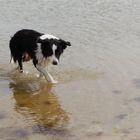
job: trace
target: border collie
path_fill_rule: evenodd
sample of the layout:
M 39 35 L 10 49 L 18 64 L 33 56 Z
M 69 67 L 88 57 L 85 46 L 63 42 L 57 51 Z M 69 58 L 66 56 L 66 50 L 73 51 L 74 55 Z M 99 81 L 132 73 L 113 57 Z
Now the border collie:
M 11 61 L 13 60 L 15 63 L 18 62 L 18 64 L 20 72 L 23 72 L 23 67 L 22 62 L 24 62 L 28 61 L 32 59 L 32 61 L 37 70 L 40 72 L 40 76 L 43 75 L 48 82 L 53 83 L 57 83 L 45 68 L 46 67 L 48 63 L 52 63 L 54 65 L 58 65 L 60 56 L 66 48 L 67 46 L 71 46 L 70 42 L 59 38 L 52 35 L 46 34 L 41 33 L 34 30 L 24 29 L 17 31 L 11 39 L 9 45 L 11 53 Z

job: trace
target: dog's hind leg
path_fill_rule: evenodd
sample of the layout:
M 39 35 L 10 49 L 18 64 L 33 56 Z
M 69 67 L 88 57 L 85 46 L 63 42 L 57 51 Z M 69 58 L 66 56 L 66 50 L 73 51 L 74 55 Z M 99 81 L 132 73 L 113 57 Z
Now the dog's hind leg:
M 22 61 L 22 57 L 20 58 L 18 58 L 19 69 L 21 73 L 23 72 L 23 68 Z

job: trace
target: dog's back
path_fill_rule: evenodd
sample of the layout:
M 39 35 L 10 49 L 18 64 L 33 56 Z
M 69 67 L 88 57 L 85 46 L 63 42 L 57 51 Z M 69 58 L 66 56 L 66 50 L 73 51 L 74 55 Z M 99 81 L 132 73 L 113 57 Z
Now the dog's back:
M 31 58 L 33 63 L 36 68 L 40 73 L 40 75 L 44 75 L 47 81 L 51 82 L 52 83 L 57 83 L 45 68 L 48 63 L 48 62 L 54 65 L 58 65 L 60 56 L 67 47 L 67 46 L 71 46 L 70 42 L 68 41 L 66 41 L 54 36 L 53 35 L 40 33 L 36 31 L 27 29 L 23 29 L 15 33 L 13 37 L 11 38 L 9 46 L 10 47 L 11 55 L 12 59 L 13 57 L 14 62 L 18 61 L 19 71 L 22 72 L 23 72 L 23 67 L 22 62 L 27 61 L 29 61 Z
M 11 55 L 12 59 L 13 57 L 14 62 L 15 62 L 20 59 L 22 59 L 24 61 L 30 60 L 29 59 L 30 56 L 32 58 L 34 53 L 33 52 L 36 48 L 37 47 L 36 42 L 38 37 L 42 35 L 42 34 L 33 30 L 23 29 L 15 33 L 13 37 L 11 38 L 9 46 L 10 47 Z

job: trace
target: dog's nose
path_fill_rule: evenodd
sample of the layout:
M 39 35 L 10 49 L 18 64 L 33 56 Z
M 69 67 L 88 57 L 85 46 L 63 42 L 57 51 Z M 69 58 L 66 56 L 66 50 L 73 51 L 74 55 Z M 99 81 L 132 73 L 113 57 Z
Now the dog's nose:
M 53 65 L 57 65 L 59 63 L 57 61 L 53 61 Z

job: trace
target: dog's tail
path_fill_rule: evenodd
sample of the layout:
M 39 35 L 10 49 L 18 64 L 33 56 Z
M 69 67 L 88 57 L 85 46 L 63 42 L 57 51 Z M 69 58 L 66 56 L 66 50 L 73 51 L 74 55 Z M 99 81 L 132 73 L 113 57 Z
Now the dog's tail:
M 15 62 L 16 64 L 16 60 L 17 61 L 15 56 L 16 50 L 15 46 L 14 39 L 12 36 L 9 43 L 10 52 L 11 54 L 10 63 L 14 64 Z
M 11 53 L 10 63 L 13 64 L 14 64 L 14 60 L 12 55 Z

